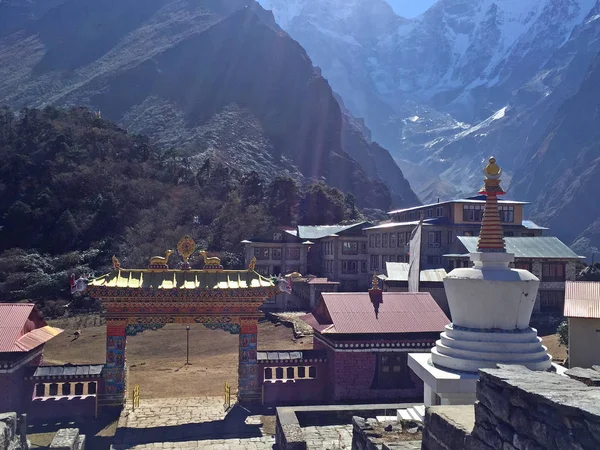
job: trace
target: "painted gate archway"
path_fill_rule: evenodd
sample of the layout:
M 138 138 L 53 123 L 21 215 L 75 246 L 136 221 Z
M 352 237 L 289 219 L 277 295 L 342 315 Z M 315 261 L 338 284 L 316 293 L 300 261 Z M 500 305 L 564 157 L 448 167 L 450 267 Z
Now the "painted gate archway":
M 218 259 L 204 257 L 205 265 L 203 270 L 191 270 L 188 261 L 196 246 L 188 236 L 179 241 L 178 249 L 184 260 L 181 269 L 171 269 L 167 267 L 168 253 L 165 258 L 152 257 L 150 267 L 146 269 L 122 269 L 117 259 L 113 256 L 113 269 L 110 273 L 91 280 L 87 288 L 90 295 L 102 302 L 106 310 L 106 361 L 104 370 L 105 392 L 103 404 L 122 404 L 126 394 L 126 340 L 128 335 L 169 323 L 198 323 L 213 329 L 222 329 L 239 336 L 238 401 L 246 404 L 261 401 L 261 390 L 258 383 L 257 346 L 257 326 L 262 313 L 259 308 L 265 300 L 280 292 L 271 280 L 255 272 L 253 263 L 245 270 L 223 270 Z

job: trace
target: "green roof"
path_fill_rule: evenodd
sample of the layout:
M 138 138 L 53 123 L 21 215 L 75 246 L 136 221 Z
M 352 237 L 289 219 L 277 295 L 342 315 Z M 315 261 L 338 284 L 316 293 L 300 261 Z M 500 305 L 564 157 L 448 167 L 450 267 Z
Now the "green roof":
M 567 259 L 579 259 L 581 258 L 566 245 L 556 237 L 550 236 L 540 236 L 536 237 L 504 237 L 507 252 L 512 253 L 518 258 L 544 258 Z M 458 238 L 465 248 L 468 253 L 472 253 L 477 252 L 478 237 L 460 236 Z
M 328 225 L 314 226 L 312 225 L 308 226 L 298 225 L 298 237 L 301 239 L 320 239 L 332 235 L 337 234 L 357 226 L 361 225 L 368 226 L 372 225 L 364 221 L 359 223 L 352 224 L 346 225 Z

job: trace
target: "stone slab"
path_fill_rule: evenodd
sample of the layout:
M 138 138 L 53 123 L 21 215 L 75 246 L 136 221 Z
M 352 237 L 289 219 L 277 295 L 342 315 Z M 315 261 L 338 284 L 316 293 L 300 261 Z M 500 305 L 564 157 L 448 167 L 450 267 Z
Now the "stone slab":
M 496 369 L 481 369 L 480 373 L 485 375 L 487 380 L 496 384 L 501 387 L 523 390 L 531 394 L 538 402 L 555 405 L 565 411 L 571 410 L 572 414 L 578 414 L 580 410 L 592 416 L 600 416 L 600 389 L 589 387 L 578 381 L 554 373 L 530 371 L 521 366 L 509 366 L 501 365 Z
M 577 368 L 572 368 L 565 371 L 565 375 L 571 378 L 581 382 L 589 386 L 600 386 L 600 372 L 591 368 L 585 368 L 575 367 Z

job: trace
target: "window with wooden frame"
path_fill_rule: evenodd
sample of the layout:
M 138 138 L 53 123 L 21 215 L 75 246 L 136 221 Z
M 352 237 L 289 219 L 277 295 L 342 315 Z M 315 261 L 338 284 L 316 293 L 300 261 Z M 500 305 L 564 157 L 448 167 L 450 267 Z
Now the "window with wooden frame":
M 558 313 L 562 315 L 564 308 L 564 304 L 565 292 L 561 290 L 540 290 L 540 311 L 543 313 Z
M 551 262 L 547 263 L 542 263 L 542 282 L 561 282 L 565 281 L 565 264 L 558 262 Z
M 389 352 L 377 354 L 377 367 L 375 385 L 377 389 L 397 389 L 410 387 L 413 383 L 410 377 L 410 370 L 407 363 L 407 353 L 396 353 Z

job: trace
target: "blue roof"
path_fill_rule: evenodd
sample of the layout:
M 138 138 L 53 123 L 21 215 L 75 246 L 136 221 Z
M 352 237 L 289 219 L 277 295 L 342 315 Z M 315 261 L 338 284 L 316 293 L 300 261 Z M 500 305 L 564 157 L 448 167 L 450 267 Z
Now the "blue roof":
M 517 258 L 564 259 L 578 259 L 582 258 L 575 253 L 565 244 L 556 237 L 550 236 L 539 236 L 535 237 L 504 237 L 507 253 L 513 253 Z M 463 244 L 469 254 L 477 252 L 478 237 L 462 236 L 458 236 L 459 241 Z

